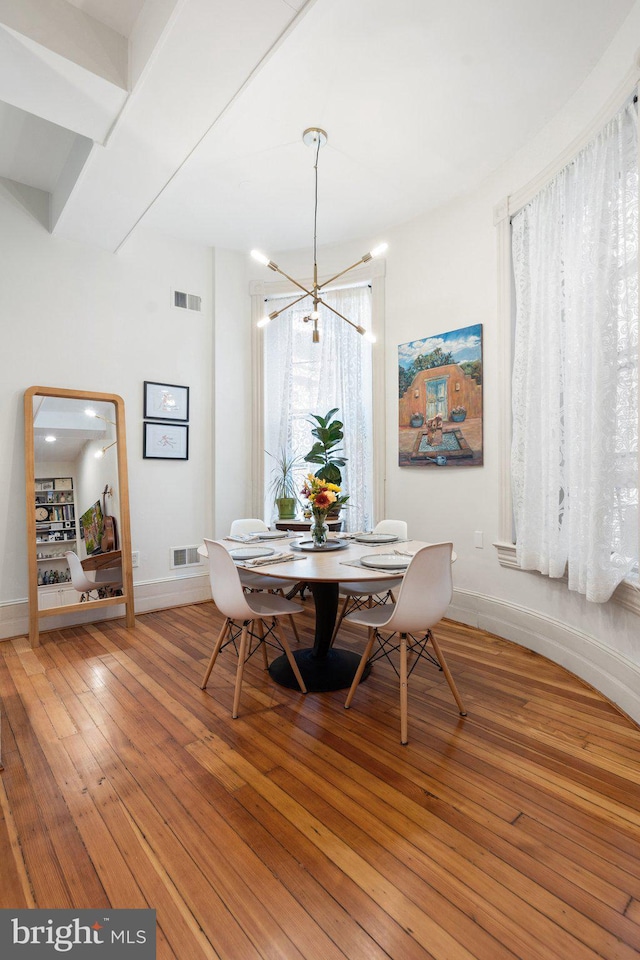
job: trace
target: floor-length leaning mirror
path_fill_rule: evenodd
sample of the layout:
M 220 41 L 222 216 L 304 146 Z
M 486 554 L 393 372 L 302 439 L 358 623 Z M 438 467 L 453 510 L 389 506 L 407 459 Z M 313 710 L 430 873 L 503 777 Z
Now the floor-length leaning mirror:
M 118 395 L 38 386 L 32 386 L 24 392 L 27 546 L 29 581 L 29 636 L 32 646 L 38 646 L 42 620 L 48 625 L 49 618 L 81 611 L 99 610 L 104 607 L 119 607 L 128 627 L 134 625 L 134 604 L 131 559 L 130 518 L 124 406 L 124 401 Z

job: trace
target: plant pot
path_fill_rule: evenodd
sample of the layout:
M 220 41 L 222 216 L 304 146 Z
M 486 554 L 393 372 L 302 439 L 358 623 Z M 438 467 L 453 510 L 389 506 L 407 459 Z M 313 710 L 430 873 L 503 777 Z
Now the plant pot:
M 466 412 L 464 413 L 452 413 L 451 416 L 451 420 L 454 422 L 461 422 L 465 420 L 466 416 Z
M 424 417 L 421 415 L 412 415 L 410 422 L 410 426 L 414 428 L 418 428 L 424 426 Z
M 291 520 L 295 519 L 296 513 L 296 498 L 279 498 L 275 501 L 278 509 L 279 520 Z

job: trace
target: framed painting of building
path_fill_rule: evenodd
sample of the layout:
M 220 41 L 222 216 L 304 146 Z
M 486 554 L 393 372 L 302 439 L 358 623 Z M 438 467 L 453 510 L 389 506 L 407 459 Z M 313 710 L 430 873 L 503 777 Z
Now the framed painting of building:
M 482 325 L 478 324 L 402 344 L 398 348 L 399 383 L 399 466 L 448 467 L 467 467 L 483 465 L 483 404 Z

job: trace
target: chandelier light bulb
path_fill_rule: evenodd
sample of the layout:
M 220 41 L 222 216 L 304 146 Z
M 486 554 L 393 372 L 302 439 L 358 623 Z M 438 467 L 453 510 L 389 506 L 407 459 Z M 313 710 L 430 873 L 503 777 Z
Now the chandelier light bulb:
M 251 251 L 251 255 L 256 261 L 265 266 L 268 266 L 270 262 L 269 258 L 259 251 L 255 249 Z
M 371 250 L 370 253 L 372 258 L 382 255 L 388 248 L 388 243 L 382 242 Z
M 93 418 L 99 419 L 108 424 L 115 425 L 115 421 L 111 420 L 106 417 L 99 414 L 91 408 L 85 408 L 85 414 Z
M 95 452 L 94 456 L 99 459 L 103 457 L 108 450 L 117 444 L 117 439 L 116 439 L 101 449 Z
M 363 335 L 365 340 L 369 341 L 371 343 L 376 343 L 376 338 L 374 334 L 370 331 L 365 331 Z
M 258 321 L 257 324 L 258 327 L 263 327 L 267 325 L 270 321 L 274 319 L 279 315 L 280 311 L 274 311 L 269 314 L 265 316 Z

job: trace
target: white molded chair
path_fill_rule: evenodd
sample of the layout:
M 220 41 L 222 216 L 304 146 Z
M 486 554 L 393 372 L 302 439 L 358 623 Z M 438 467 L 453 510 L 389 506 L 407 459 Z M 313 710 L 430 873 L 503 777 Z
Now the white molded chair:
M 81 595 L 81 602 L 99 598 L 98 591 L 107 587 L 117 590 L 122 588 L 122 567 L 116 567 L 87 572 L 83 568 L 79 558 L 73 551 L 66 551 L 65 556 L 68 563 L 72 585 Z
M 294 585 L 291 581 L 280 578 L 268 577 L 252 571 L 241 569 L 239 573 L 243 587 L 248 591 L 265 591 L 285 595 L 285 590 L 290 591 Z M 246 536 L 252 533 L 269 531 L 269 527 L 263 520 L 256 518 L 243 518 L 232 521 L 229 536 L 236 537 Z M 290 623 L 297 642 L 299 643 L 300 639 L 295 622 L 291 617 Z
M 231 525 L 230 536 L 247 536 L 253 533 L 260 532 L 265 532 L 269 530 L 268 526 L 262 519 L 254 518 L 241 518 L 233 521 Z
M 225 618 L 223 626 L 216 640 L 211 658 L 202 682 L 202 689 L 205 689 L 213 667 L 221 650 L 232 644 L 238 656 L 232 717 L 237 719 L 245 663 L 258 649 L 262 648 L 265 670 L 268 666 L 266 645 L 275 646 L 285 654 L 302 692 L 307 693 L 304 682 L 285 636 L 276 619 L 302 612 L 303 607 L 281 596 L 264 592 L 247 594 L 244 590 L 236 567 L 231 556 L 221 543 L 205 539 L 209 562 L 209 572 L 212 595 L 215 605 Z
M 334 642 L 343 619 L 350 613 L 365 607 L 371 607 L 394 599 L 393 590 L 397 590 L 401 580 L 388 578 L 374 581 L 346 582 L 339 582 L 339 593 L 345 597 L 334 628 L 332 643 Z M 392 534 L 403 540 L 408 539 L 408 526 L 405 521 L 388 519 L 379 522 L 372 532 L 382 534 Z
M 453 591 L 451 567 L 452 559 L 452 543 L 446 542 L 424 546 L 415 553 L 406 571 L 396 602 L 357 611 L 347 615 L 348 622 L 369 627 L 369 638 L 345 703 L 345 709 L 349 708 L 367 663 L 372 663 L 384 656 L 391 662 L 400 682 L 401 744 L 407 744 L 408 679 L 422 656 L 426 658 L 443 671 L 461 715 L 467 715 L 450 671 L 431 628 L 442 619 L 450 603 Z M 391 659 L 391 654 L 399 649 L 400 655 L 399 671 Z M 415 659 L 408 669 L 408 653 L 415 655 Z M 377 639 L 379 648 L 372 657 L 374 644 Z M 435 656 L 426 649 L 430 640 Z

